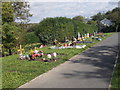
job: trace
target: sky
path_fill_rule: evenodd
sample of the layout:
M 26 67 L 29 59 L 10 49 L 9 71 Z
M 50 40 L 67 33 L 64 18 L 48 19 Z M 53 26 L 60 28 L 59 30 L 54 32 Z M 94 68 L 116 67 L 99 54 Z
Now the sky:
M 104 0 L 106 1 L 102 0 L 27 0 L 30 4 L 30 13 L 34 14 L 33 15 L 30 19 L 30 23 L 38 23 L 45 18 L 50 17 L 62 17 L 73 18 L 73 17 L 81 15 L 81 16 L 88 17 L 92 16 L 98 13 L 99 12 L 105 13 L 106 12 L 109 10 L 111 10 L 116 7 L 118 7 L 118 0 Z

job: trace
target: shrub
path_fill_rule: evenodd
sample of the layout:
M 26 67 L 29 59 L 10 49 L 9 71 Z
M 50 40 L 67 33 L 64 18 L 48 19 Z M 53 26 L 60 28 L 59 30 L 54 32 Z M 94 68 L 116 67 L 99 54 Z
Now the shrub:
M 43 20 L 38 24 L 34 26 L 34 29 L 32 26 L 31 30 L 35 32 L 35 34 L 39 37 L 40 43 L 47 44 L 52 44 L 55 39 L 60 42 L 64 42 L 64 38 L 67 37 L 68 40 L 71 40 L 74 35 L 76 38 L 78 31 L 81 34 L 90 33 L 94 33 L 94 31 L 97 31 L 97 27 L 94 24 L 90 25 L 77 20 L 72 19 L 64 17 L 56 17 L 54 18 L 47 18 Z
M 38 43 L 39 42 L 39 38 L 33 33 L 35 32 L 30 32 L 26 34 L 24 40 L 26 45 L 27 44 Z

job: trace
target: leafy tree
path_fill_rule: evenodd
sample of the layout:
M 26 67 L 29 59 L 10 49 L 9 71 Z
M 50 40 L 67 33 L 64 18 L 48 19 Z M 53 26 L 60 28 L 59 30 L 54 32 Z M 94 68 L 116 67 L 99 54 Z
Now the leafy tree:
M 82 16 L 76 16 L 72 18 L 74 19 L 72 20 L 77 20 L 78 21 L 86 23 L 85 22 L 85 18 Z
M 30 10 L 29 11 L 30 6 L 28 2 L 25 2 L 22 0 L 19 2 L 13 2 L 12 5 L 14 12 L 14 19 L 20 21 L 22 23 L 26 23 L 30 21 L 28 18 L 29 17 L 31 17 L 33 15 L 29 13 L 31 12 L 29 12 Z
M 64 17 L 57 17 L 55 18 L 47 18 L 40 22 L 39 25 L 38 25 L 36 30 L 35 31 L 36 34 L 39 38 L 42 43 L 47 44 L 52 44 L 55 38 L 56 40 L 57 38 L 57 40 L 62 42 L 64 41 L 64 37 L 68 37 L 69 40 L 73 35 L 74 33 L 73 29 L 74 31 L 74 23 L 73 25 L 72 20 Z
M 4 23 L 2 27 L 2 39 L 3 41 L 2 42 L 4 46 L 4 48 L 8 49 L 9 51 L 10 56 L 12 54 L 12 50 L 14 46 L 15 48 L 17 41 L 16 43 L 17 38 L 15 34 L 15 32 L 16 34 L 18 30 L 19 30 L 15 23 Z
M 13 22 L 14 20 L 14 13 L 13 8 L 11 4 L 13 3 L 10 2 L 2 2 L 2 20 L 3 24 L 6 22 Z
M 14 20 L 17 20 L 20 24 L 19 23 L 20 28 L 19 33 L 20 31 L 19 37 L 19 41 L 21 44 L 25 44 L 25 42 L 24 38 L 27 32 L 27 24 L 30 20 L 29 19 L 30 16 L 31 18 L 32 14 L 31 15 L 29 11 L 31 10 L 29 10 L 30 6 L 29 3 L 22 0 L 18 2 L 13 2 L 12 4 L 14 12 Z
M 91 19 L 98 22 L 104 19 L 105 18 L 105 14 L 103 14 L 99 12 L 100 13 L 98 13 L 90 18 L 93 18 Z
M 28 17 L 32 16 L 29 12 L 29 7 L 28 2 L 26 2 L 22 0 L 19 2 L 2 2 L 2 8 L 1 6 L 2 12 L 2 23 L 3 29 L 2 27 L 2 32 L 3 46 L 4 48 L 9 50 L 9 54 L 13 54 L 11 52 L 13 47 L 15 47 L 19 44 L 23 44 L 23 38 L 26 32 L 26 26 L 25 22 L 26 24 L 29 20 L 28 21 Z M 17 25 L 19 24 L 13 23 L 18 19 L 19 19 L 21 24 Z
M 22 0 L 18 1 L 20 2 L 2 2 L 2 20 L 3 24 L 5 22 L 13 22 L 17 20 L 22 23 L 26 23 L 29 22 L 28 16 L 29 17 L 31 17 L 33 15 L 29 13 L 30 9 L 29 11 L 30 6 L 29 3 Z
M 120 12 L 120 8 L 118 7 L 116 8 L 115 8 L 111 11 L 108 12 L 110 13 L 106 13 L 106 17 L 111 20 L 113 24 L 112 27 L 114 27 L 114 31 L 116 31 L 117 28 L 119 31 L 120 25 L 120 16 L 119 18 Z

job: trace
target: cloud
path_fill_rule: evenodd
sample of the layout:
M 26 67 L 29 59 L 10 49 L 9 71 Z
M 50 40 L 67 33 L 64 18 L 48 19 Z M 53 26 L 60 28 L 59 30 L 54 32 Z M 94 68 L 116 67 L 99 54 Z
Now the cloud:
M 48 17 L 57 17 L 61 16 L 71 18 L 75 16 L 81 15 L 87 17 L 89 17 L 99 12 L 103 12 L 103 11 L 105 12 L 114 8 L 117 7 L 117 4 L 112 4 L 108 2 L 30 2 L 30 7 L 31 5 L 30 12 L 33 13 L 33 17 L 31 18 L 31 22 L 40 22 L 43 18 Z

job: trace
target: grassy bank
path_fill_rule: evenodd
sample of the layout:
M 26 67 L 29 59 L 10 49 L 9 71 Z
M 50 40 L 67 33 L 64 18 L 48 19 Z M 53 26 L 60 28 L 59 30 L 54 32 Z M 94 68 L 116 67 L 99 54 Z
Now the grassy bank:
M 120 90 L 120 48 L 119 51 L 117 62 L 113 75 L 111 85 L 111 90 L 113 89 L 118 90 Z
M 4 88 L 16 88 L 25 83 L 38 76 L 39 75 L 40 75 L 55 67 L 69 59 L 75 55 L 85 50 L 90 47 L 99 42 L 99 41 L 94 40 L 96 41 L 93 41 L 96 43 L 89 43 L 87 45 L 86 43 L 87 47 L 83 49 L 59 49 L 61 50 L 54 49 L 49 49 L 50 46 L 45 47 L 41 49 L 42 51 L 43 49 L 44 53 L 51 53 L 55 52 L 58 53 L 57 59 L 59 59 L 55 62 L 48 62 L 34 61 L 22 60 L 16 59 L 20 56 L 19 55 L 15 55 L 4 57 L 2 59 L 2 65 L 3 69 L 2 74 L 3 76 L 2 81 L 3 79 L 2 86 Z M 102 39 L 104 39 L 111 35 L 113 33 L 107 33 L 105 37 L 102 37 Z

